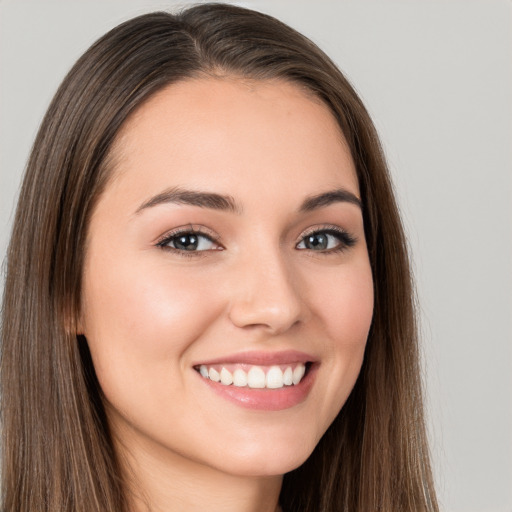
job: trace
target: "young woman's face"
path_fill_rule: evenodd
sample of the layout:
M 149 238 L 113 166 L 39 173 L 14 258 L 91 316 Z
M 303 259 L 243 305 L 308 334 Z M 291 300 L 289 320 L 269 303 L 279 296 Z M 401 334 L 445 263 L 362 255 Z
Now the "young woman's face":
M 234 79 L 196 79 L 172 85 L 154 96 L 131 117 L 121 131 L 113 151 L 113 175 L 96 208 L 90 224 L 84 276 L 82 330 L 87 338 L 115 439 L 128 450 L 152 460 L 170 461 L 177 467 L 194 465 L 239 475 L 279 475 L 297 467 L 308 457 L 347 399 L 360 370 L 373 311 L 373 288 L 354 164 L 338 125 L 327 107 L 289 83 L 245 81 Z

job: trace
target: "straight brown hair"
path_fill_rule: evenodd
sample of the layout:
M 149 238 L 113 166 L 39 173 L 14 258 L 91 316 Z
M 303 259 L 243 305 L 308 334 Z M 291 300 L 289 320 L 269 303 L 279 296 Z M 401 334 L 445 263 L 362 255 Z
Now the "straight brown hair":
M 285 475 L 279 502 L 287 512 L 432 512 L 438 510 L 431 473 L 424 420 L 413 290 L 406 243 L 384 157 L 373 123 L 358 96 L 334 63 L 308 39 L 270 16 L 234 6 L 219 4 L 201 4 L 175 15 L 163 12 L 144 15 L 119 25 L 96 42 L 75 64 L 58 90 L 41 125 L 29 159 L 19 199 L 7 260 L 1 333 L 2 505 L 3 512 L 128 512 L 126 493 L 86 340 L 76 334 L 75 326 L 80 310 L 83 266 L 89 219 L 110 175 L 109 151 L 121 126 L 132 112 L 163 87 L 188 78 L 226 75 L 261 80 L 286 80 L 313 94 L 331 109 L 349 145 L 359 179 L 366 236 L 375 289 L 375 310 L 361 373 L 348 400 L 308 460 L 297 469 Z

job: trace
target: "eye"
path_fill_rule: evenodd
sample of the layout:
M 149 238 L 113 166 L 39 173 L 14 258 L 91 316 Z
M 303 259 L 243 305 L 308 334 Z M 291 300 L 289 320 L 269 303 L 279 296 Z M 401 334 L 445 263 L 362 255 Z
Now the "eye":
M 338 252 L 350 248 L 356 243 L 356 239 L 350 234 L 338 227 L 313 231 L 303 236 L 302 240 L 296 246 L 297 249 L 305 249 L 317 252 Z
M 189 252 L 200 252 L 204 251 L 217 250 L 222 249 L 217 242 L 210 236 L 194 230 L 192 230 L 175 232 L 165 235 L 165 237 L 157 243 L 157 246 L 169 250 Z

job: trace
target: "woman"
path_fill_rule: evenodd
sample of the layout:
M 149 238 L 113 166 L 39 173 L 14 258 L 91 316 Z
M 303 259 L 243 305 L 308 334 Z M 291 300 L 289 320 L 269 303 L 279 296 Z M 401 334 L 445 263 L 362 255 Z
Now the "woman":
M 328 58 L 307 39 L 271 17 L 228 5 L 201 5 L 175 16 L 164 13 L 147 14 L 118 26 L 92 46 L 75 65 L 56 94 L 37 136 L 22 188 L 8 258 L 2 329 L 3 465 L 3 511 L 104 511 L 227 510 L 298 511 L 437 511 L 425 439 L 411 282 L 404 238 L 380 146 L 370 118 L 351 86 Z

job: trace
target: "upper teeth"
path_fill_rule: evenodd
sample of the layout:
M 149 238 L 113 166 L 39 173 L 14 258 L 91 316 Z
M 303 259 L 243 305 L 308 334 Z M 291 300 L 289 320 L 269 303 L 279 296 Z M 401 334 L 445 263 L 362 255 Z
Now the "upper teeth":
M 231 371 L 223 366 L 215 368 L 202 365 L 199 368 L 199 372 L 203 377 L 219 383 L 223 385 L 233 385 L 239 387 L 260 388 L 276 389 L 285 386 L 297 385 L 302 379 L 305 373 L 305 364 L 297 363 L 294 368 L 290 365 L 283 368 L 279 366 L 264 367 L 252 365 L 247 371 L 242 368 L 238 367 Z

